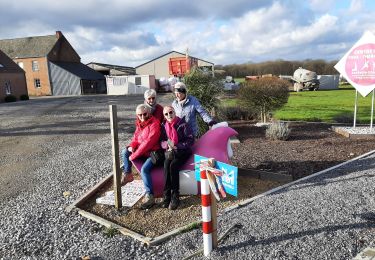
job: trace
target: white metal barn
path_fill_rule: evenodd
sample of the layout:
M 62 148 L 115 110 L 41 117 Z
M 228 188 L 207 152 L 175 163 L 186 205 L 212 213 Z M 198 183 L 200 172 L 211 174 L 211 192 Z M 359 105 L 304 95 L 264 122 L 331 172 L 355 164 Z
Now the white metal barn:
M 318 75 L 317 78 L 319 81 L 320 82 L 319 89 L 338 89 L 339 81 L 339 75 Z
M 142 94 L 148 89 L 155 89 L 156 84 L 155 83 L 155 75 L 130 75 L 128 76 L 106 76 L 107 90 L 107 95 L 123 95 Z

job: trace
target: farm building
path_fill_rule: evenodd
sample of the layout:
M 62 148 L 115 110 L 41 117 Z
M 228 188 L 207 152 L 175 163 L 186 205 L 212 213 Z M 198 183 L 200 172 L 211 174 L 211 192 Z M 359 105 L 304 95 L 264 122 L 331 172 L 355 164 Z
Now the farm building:
M 3 52 L 0 49 L 0 102 L 4 101 L 4 98 L 8 95 L 12 95 L 19 99 L 21 95 L 27 95 L 27 91 L 25 73 L 16 63 Z
M 319 89 L 338 89 L 339 83 L 339 75 L 318 75 L 317 78 L 318 79 L 320 84 L 319 85 Z
M 103 75 L 93 70 L 80 62 L 80 57 L 61 32 L 57 31 L 55 35 L 40 36 L 12 39 L 0 40 L 0 49 L 18 64 L 25 71 L 28 95 L 33 96 L 58 95 L 77 95 L 93 93 L 106 93 L 105 79 Z
M 148 89 L 155 89 L 155 76 L 151 75 L 130 75 L 128 76 L 106 76 L 107 90 L 107 95 L 121 95 L 138 94 L 142 94 Z
M 140 75 L 155 75 L 156 79 L 164 78 L 168 78 L 177 74 L 170 70 L 178 67 L 175 67 L 173 62 L 176 62 L 176 58 L 184 59 L 186 58 L 186 54 L 179 52 L 175 51 L 171 51 L 136 67 L 136 73 Z M 190 56 L 188 57 L 192 64 L 196 64 L 200 68 L 205 71 L 209 71 L 213 73 L 214 71 L 214 63 L 209 62 L 195 57 Z M 172 68 L 169 68 L 171 64 Z M 179 76 L 181 75 L 176 75 Z
M 117 65 L 106 64 L 100 63 L 92 62 L 88 64 L 87 65 L 87 66 L 100 73 L 104 75 L 115 76 L 134 75 L 136 74 L 136 70 L 134 69 L 136 68 Z

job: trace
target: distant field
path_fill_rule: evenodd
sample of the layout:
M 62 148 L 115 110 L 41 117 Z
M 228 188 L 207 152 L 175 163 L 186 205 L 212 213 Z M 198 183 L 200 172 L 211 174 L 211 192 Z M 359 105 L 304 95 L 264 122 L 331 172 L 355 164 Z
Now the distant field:
M 311 121 L 334 122 L 344 122 L 349 123 L 353 120 L 355 96 L 355 90 L 350 86 L 346 86 L 337 90 L 324 90 L 314 91 L 292 92 L 291 91 L 288 103 L 281 109 L 276 112 L 273 116 L 275 119 L 297 121 Z M 358 93 L 358 101 L 357 122 L 362 123 L 369 123 L 371 115 L 371 93 L 365 99 Z M 233 99 L 227 99 L 222 103 L 226 106 L 237 106 L 239 100 Z

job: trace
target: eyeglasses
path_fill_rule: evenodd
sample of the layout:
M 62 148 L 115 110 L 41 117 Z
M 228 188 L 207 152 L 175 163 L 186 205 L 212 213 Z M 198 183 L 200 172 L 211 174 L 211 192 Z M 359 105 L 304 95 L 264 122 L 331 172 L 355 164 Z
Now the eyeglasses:
M 137 116 L 142 117 L 142 116 L 145 117 L 149 114 L 148 113 L 145 113 L 141 114 L 137 114 Z
M 175 113 L 173 111 L 169 111 L 169 112 L 163 114 L 166 116 L 168 116 L 168 114 L 171 115 Z
M 148 98 L 146 99 L 148 100 L 155 100 L 155 97 L 150 97 Z

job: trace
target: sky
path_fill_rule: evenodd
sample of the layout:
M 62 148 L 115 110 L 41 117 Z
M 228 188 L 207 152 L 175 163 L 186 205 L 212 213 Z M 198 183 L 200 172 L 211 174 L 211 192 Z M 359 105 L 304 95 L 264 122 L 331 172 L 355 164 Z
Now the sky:
M 0 0 L 0 39 L 8 39 L 34 36 L 51 35 L 60 30 L 80 56 L 83 63 L 95 62 L 135 67 L 171 51 L 178 51 L 184 53 L 188 50 L 189 55 L 220 65 L 238 64 L 276 60 L 301 60 L 310 59 L 339 60 L 366 31 L 375 32 L 375 0 L 369 0 L 287 0 L 283 1 L 265 0 L 192 0 L 187 1 L 165 0 L 67 0 L 60 1 L 39 0 Z

